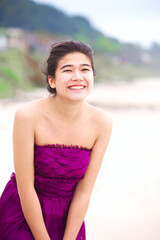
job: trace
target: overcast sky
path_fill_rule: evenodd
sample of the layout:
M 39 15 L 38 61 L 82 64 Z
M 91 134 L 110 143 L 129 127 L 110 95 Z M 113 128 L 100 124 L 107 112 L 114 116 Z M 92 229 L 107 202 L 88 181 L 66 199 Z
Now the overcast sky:
M 148 47 L 153 41 L 160 42 L 160 0 L 104 0 L 67 0 L 35 0 L 33 1 L 46 4 L 48 3 L 70 15 L 81 15 L 88 18 L 88 19 L 93 26 L 105 34 L 119 39 L 125 42 L 131 42 L 138 43 L 144 46 Z

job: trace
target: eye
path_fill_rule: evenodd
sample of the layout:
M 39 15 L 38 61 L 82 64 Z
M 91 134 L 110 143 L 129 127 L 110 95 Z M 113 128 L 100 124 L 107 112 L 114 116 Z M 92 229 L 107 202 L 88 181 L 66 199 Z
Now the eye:
M 90 71 L 90 69 L 84 68 L 83 67 L 82 71 Z
M 67 69 L 62 72 L 71 72 L 71 69 Z

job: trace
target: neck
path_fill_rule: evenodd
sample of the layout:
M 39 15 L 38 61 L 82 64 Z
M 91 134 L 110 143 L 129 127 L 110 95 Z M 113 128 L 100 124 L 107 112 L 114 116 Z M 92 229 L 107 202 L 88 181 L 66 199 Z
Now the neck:
M 68 101 L 64 99 L 64 100 L 57 97 L 58 96 L 54 96 L 50 99 L 52 103 L 52 106 L 53 104 L 55 110 L 58 114 L 59 115 L 67 120 L 74 120 L 79 118 L 84 110 L 85 101 Z

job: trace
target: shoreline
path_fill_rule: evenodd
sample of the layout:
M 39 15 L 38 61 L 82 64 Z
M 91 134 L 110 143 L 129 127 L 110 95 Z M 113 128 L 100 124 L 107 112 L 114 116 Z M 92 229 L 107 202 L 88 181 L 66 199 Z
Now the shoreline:
M 103 108 L 107 108 L 116 110 L 117 109 L 123 109 L 127 110 L 132 109 L 139 109 L 160 110 L 160 96 L 159 92 L 160 86 L 160 78 L 150 78 L 148 79 L 138 79 L 134 81 L 130 82 L 119 81 L 117 82 L 107 82 L 104 84 L 97 84 L 93 87 L 92 91 L 86 99 L 90 104 Z M 32 92 L 24 92 L 18 90 L 15 98 L 11 99 L 0 99 L 0 107 L 15 104 L 21 102 L 26 102 L 46 97 L 50 95 L 45 88 L 38 88 Z

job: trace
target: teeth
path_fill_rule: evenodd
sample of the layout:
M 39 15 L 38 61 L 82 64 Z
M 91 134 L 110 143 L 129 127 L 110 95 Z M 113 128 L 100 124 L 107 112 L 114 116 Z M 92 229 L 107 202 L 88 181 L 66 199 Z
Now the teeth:
M 83 86 L 74 86 L 70 87 L 70 89 L 83 89 L 85 87 Z

